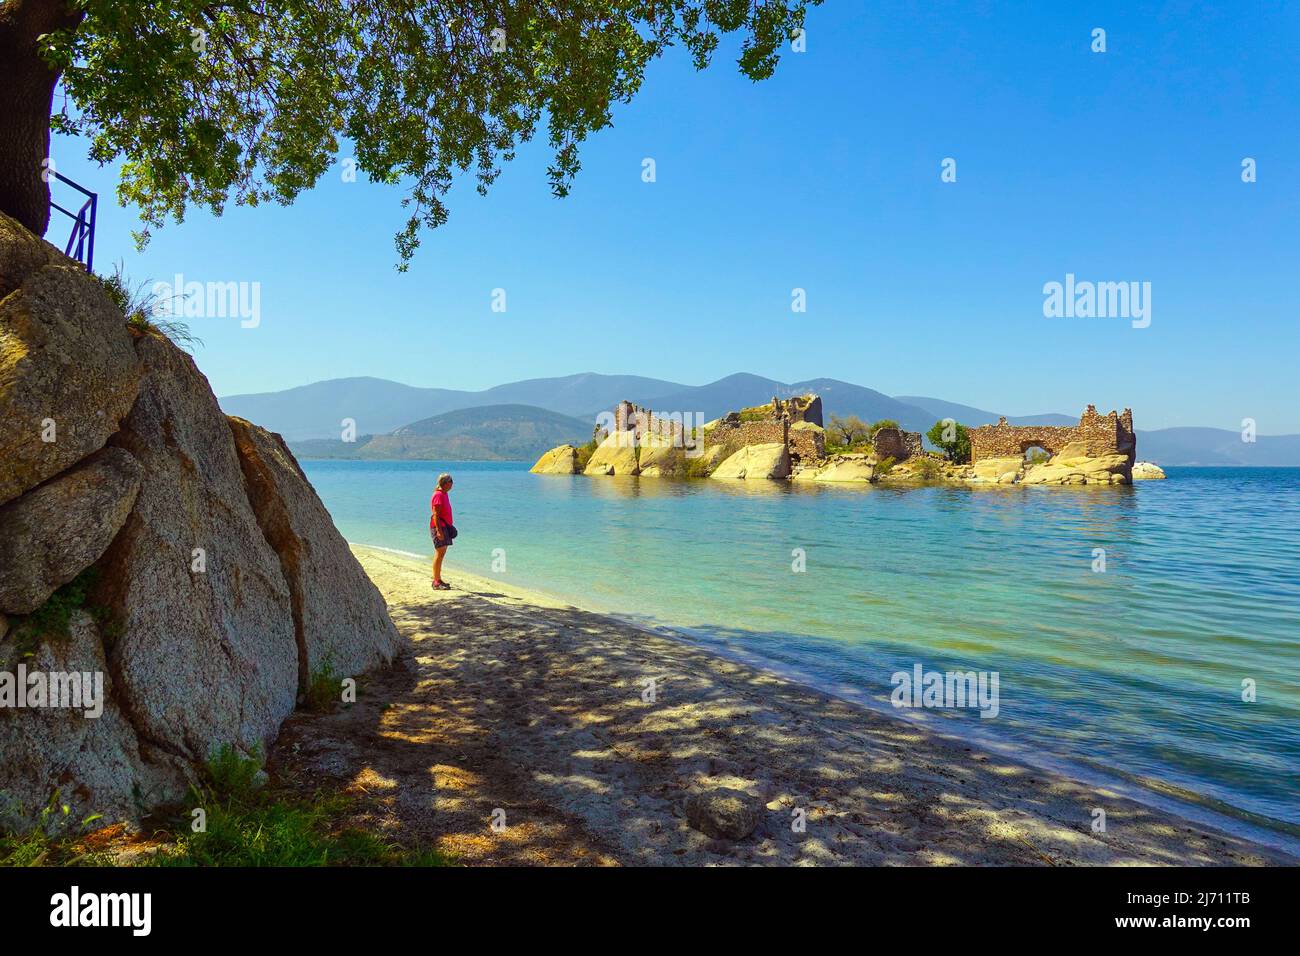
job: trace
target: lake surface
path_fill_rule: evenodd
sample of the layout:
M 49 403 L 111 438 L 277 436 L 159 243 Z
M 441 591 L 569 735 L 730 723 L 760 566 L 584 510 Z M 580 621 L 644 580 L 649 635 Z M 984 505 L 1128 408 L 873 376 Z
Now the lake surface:
M 930 711 L 944 726 L 1030 749 L 1043 757 L 1195 802 L 1293 838 L 1300 834 L 1300 469 L 1169 468 L 1169 480 L 1118 488 L 811 487 L 783 482 L 730 482 L 531 475 L 523 463 L 304 461 L 303 467 L 348 540 L 429 555 L 428 504 L 434 477 L 445 469 L 457 477 L 452 499 L 460 535 L 449 553 L 444 575 L 454 583 L 457 568 L 547 592 L 581 606 L 683 631 L 700 642 L 874 705 L 889 707 L 892 674 L 913 669 L 998 672 L 998 717 L 982 720 L 973 708 Z M 1254 682 L 1256 701 L 1243 702 L 1243 681 Z M 1097 548 L 1105 551 L 1105 571 L 1098 571 Z M 793 571 L 800 548 L 807 570 Z

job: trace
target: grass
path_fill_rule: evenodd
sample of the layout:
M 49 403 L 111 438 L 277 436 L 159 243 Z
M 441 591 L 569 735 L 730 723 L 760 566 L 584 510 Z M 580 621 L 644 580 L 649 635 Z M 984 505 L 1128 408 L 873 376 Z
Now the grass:
M 451 859 L 433 850 L 411 850 L 368 831 L 339 825 L 355 801 L 346 795 L 319 795 L 304 799 L 259 786 L 262 767 L 260 750 L 246 756 L 227 745 L 216 752 L 208 763 L 204 783 L 192 791 L 190 805 L 174 817 L 169 841 L 145 864 L 160 867 L 221 866 L 284 867 L 342 865 L 351 866 L 449 866 Z M 202 808 L 204 828 L 195 833 L 193 810 Z
M 88 603 L 89 597 L 98 581 L 100 570 L 91 566 L 69 582 L 56 589 L 40 608 L 17 620 L 13 630 L 13 645 L 20 660 L 34 656 L 44 640 L 61 641 L 69 636 L 72 617 L 77 610 L 86 610 L 101 627 L 105 638 L 112 642 L 117 630 L 108 608 Z
M 145 838 L 153 852 L 138 854 L 129 865 L 156 867 L 239 866 L 250 867 L 369 866 L 446 866 L 455 861 L 432 849 L 412 849 L 368 831 L 343 824 L 356 801 L 344 794 L 296 796 L 265 783 L 260 749 L 247 755 L 228 745 L 216 750 L 185 805 L 173 809 L 145 831 Z M 99 817 L 95 814 L 74 825 L 68 805 L 59 803 L 56 791 L 34 829 L 23 835 L 0 836 L 0 866 L 112 866 L 118 861 L 86 831 Z M 202 829 L 195 831 L 196 809 L 202 809 Z
M 341 683 L 339 675 L 335 673 L 331 662 L 326 661 L 322 668 L 311 676 L 304 697 L 304 708 L 315 713 L 331 713 L 341 700 Z
M 10 829 L 0 836 L 0 866 L 6 867 L 100 865 L 108 863 L 103 854 L 83 851 L 77 845 L 80 839 L 100 817 L 95 813 L 77 822 L 72 816 L 70 806 L 60 802 L 60 791 L 56 789 L 38 817 L 36 826 L 22 835 Z M 10 813 L 22 810 L 15 806 L 6 809 Z
M 172 307 L 170 301 L 164 306 L 158 295 L 150 290 L 148 281 L 133 285 L 125 274 L 120 260 L 115 266 L 113 275 L 96 277 L 123 314 L 128 328 L 136 335 L 165 338 L 187 351 L 192 351 L 195 345 L 203 345 L 202 340 L 192 334 L 184 322 L 163 317 Z

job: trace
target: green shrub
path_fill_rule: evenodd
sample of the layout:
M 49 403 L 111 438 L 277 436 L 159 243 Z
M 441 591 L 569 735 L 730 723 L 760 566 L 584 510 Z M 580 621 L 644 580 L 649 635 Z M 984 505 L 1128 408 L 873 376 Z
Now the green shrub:
M 943 473 L 943 468 L 940 462 L 930 456 L 920 456 L 911 466 L 914 474 L 924 480 L 933 480 L 939 478 Z
M 887 457 L 877 462 L 874 467 L 874 474 L 880 476 L 888 475 L 892 470 L 895 463 L 895 458 L 891 456 Z
M 310 677 L 307 689 L 304 695 L 304 708 L 315 713 L 325 713 L 332 712 L 341 699 L 341 682 L 340 675 L 336 674 L 331 661 L 327 660 L 323 666 Z
M 971 447 L 969 433 L 966 427 L 949 419 L 937 422 L 929 431 L 926 436 L 932 444 L 944 451 L 948 460 L 960 464 L 968 463 L 971 458 Z M 949 432 L 949 423 L 951 423 L 951 432 Z

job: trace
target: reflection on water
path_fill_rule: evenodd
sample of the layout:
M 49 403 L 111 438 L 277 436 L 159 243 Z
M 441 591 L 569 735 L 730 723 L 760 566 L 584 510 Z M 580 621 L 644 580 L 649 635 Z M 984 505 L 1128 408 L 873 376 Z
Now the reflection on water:
M 591 607 L 691 629 L 697 638 L 796 671 L 812 680 L 887 702 L 892 673 L 920 663 L 928 669 L 995 670 L 1001 674 L 1001 713 L 989 729 L 1052 754 L 1133 778 L 1153 779 L 1277 821 L 1300 823 L 1300 667 L 1296 623 L 1300 616 L 1300 469 L 1172 469 L 1170 480 L 1127 487 L 841 487 L 806 483 L 535 476 L 515 464 L 306 462 L 305 467 L 347 539 L 428 554 L 427 511 L 432 479 L 441 469 L 455 472 L 458 537 L 447 564 L 490 576 L 493 548 L 505 548 L 508 579 Z M 1256 704 L 1241 702 L 1241 681 L 1250 678 L 1261 688 Z M 1105 573 L 1093 572 L 1096 549 L 1105 549 Z M 806 572 L 792 571 L 796 550 L 805 556 Z

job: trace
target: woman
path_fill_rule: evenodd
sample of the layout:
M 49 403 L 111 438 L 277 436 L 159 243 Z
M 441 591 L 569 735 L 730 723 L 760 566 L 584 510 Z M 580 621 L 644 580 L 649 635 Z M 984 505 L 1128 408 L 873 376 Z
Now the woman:
M 433 564 L 433 578 L 432 587 L 436 590 L 447 590 L 451 587 L 441 579 L 441 570 L 446 550 L 451 544 L 456 533 L 452 520 L 453 516 L 449 498 L 449 493 L 453 484 L 453 480 L 449 473 L 443 473 L 438 477 L 436 489 L 432 495 L 431 508 L 430 533 L 436 549 L 436 554 Z

